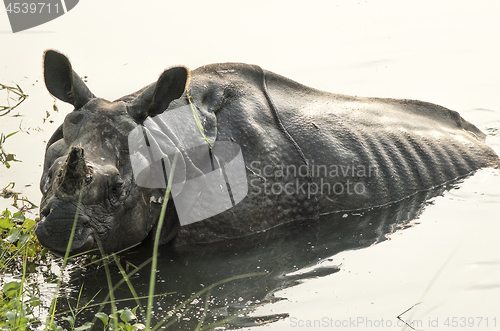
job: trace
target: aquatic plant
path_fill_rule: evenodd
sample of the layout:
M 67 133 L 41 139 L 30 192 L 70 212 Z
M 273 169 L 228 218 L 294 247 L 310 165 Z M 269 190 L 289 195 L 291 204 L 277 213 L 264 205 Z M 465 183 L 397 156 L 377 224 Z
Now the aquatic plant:
M 25 217 L 21 211 L 12 214 L 9 210 L 5 210 L 0 217 L 0 236 L 1 240 L 0 263 L 0 274 L 4 276 L 0 280 L 0 327 L 4 330 L 26 330 L 36 325 L 40 324 L 34 313 L 34 309 L 40 305 L 39 293 L 38 288 L 36 283 L 28 283 L 27 275 L 35 271 L 37 263 L 45 260 L 46 249 L 42 249 L 36 238 L 34 231 L 36 224 L 34 220 Z M 20 280 L 13 277 L 11 281 L 6 281 L 6 275 L 14 276 L 15 272 L 22 275 Z
M 192 305 L 194 301 L 202 303 L 203 307 L 196 330 L 204 330 L 223 325 L 237 318 L 237 314 L 206 324 L 206 318 L 209 307 L 211 291 L 222 284 L 243 278 L 266 274 L 261 272 L 241 275 L 226 279 L 206 287 L 172 308 L 166 316 L 153 326 L 151 321 L 153 302 L 153 298 L 160 296 L 154 292 L 154 282 L 147 297 L 138 297 L 129 278 L 151 263 L 152 280 L 155 274 L 158 245 L 158 237 L 154 244 L 153 256 L 127 273 L 121 264 L 119 256 L 121 252 L 105 255 L 85 257 L 81 256 L 70 256 L 68 249 L 64 258 L 54 256 L 39 244 L 35 234 L 36 221 L 26 217 L 24 211 L 12 212 L 5 210 L 0 216 L 0 238 L 1 242 L 0 261 L 0 310 L 0 330 L 36 330 L 61 331 L 65 330 L 80 331 L 91 329 L 100 319 L 104 331 L 111 330 L 132 331 L 145 329 L 154 331 L 160 328 L 167 328 L 177 323 L 187 307 Z M 68 302 L 68 311 L 56 312 L 57 301 L 63 299 L 60 289 L 69 285 L 67 279 L 68 271 L 90 266 L 104 267 L 108 284 L 109 295 L 100 302 L 95 300 L 97 294 L 85 304 L 81 304 L 80 299 L 83 289 L 82 285 L 76 303 L 73 308 Z M 115 299 L 113 292 L 125 282 L 133 296 L 128 300 L 137 302 L 134 308 L 117 309 L 116 305 L 120 300 Z M 53 291 L 53 297 L 48 308 L 43 302 L 48 299 L 42 297 L 40 289 L 43 282 L 56 282 L 57 286 Z M 99 312 L 95 313 L 92 321 L 79 322 L 77 317 L 90 308 L 100 306 Z M 118 268 L 122 276 L 121 280 L 112 284 L 110 267 Z M 102 312 L 108 303 L 111 307 L 111 313 Z M 142 305 L 141 300 L 147 300 L 147 305 Z M 41 272 L 44 276 L 42 281 L 38 276 Z M 75 215 L 75 226 L 78 215 Z
M 11 86 L 0 84 L 0 91 L 5 90 L 7 93 L 7 105 L 0 105 L 0 117 L 6 115 L 21 104 L 28 96 L 23 91 L 19 85 L 15 84 L 17 86 Z M 12 100 L 16 104 L 10 105 Z
M 8 153 L 4 150 L 3 145 L 8 138 L 19 132 L 20 131 L 16 131 L 9 134 L 5 135 L 2 133 L 0 133 L 0 162 L 3 163 L 8 169 L 11 166 L 9 162 L 13 161 L 18 162 L 20 162 L 20 160 L 15 159 L 15 154 Z

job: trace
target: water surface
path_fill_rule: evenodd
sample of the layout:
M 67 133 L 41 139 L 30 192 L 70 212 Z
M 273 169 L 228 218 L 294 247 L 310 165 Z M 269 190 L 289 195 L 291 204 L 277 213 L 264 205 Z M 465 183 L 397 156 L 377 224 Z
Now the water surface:
M 299 2 L 289 2 L 285 5 L 259 1 L 233 3 L 229 1 L 177 3 L 88 0 L 80 3 L 67 15 L 28 31 L 11 35 L 6 14 L 0 10 L 0 36 L 5 49 L 0 55 L 0 83 L 20 85 L 30 97 L 12 113 L 0 118 L 0 133 L 10 133 L 21 128 L 23 132 L 8 139 L 5 148 L 23 162 L 0 168 L 0 187 L 16 181 L 15 189 L 36 203 L 41 197 L 38 188 L 45 143 L 72 107 L 57 101 L 58 113 L 53 110 L 54 101 L 43 86 L 41 62 L 43 49 L 56 48 L 69 56 L 76 71 L 86 78 L 88 86 L 96 95 L 113 100 L 138 89 L 155 80 L 164 68 L 178 64 L 194 68 L 207 63 L 231 61 L 253 63 L 313 87 L 333 92 L 355 95 L 418 99 L 439 104 L 454 110 L 489 134 L 487 142 L 500 153 L 500 48 L 497 42 L 500 33 L 499 6 L 496 1 L 468 2 L 449 1 L 412 3 L 393 1 L 366 2 L 320 1 L 306 5 Z M 155 315 L 158 319 L 192 294 L 222 279 L 236 275 L 266 271 L 266 275 L 234 280 L 213 290 L 210 297 L 210 319 L 242 314 L 232 325 L 239 326 L 266 324 L 265 329 L 340 329 L 371 330 L 375 328 L 402 329 L 396 316 L 419 303 L 400 318 L 412 320 L 418 329 L 439 330 L 457 320 L 457 329 L 492 329 L 500 327 L 500 245 L 496 236 L 500 231 L 500 172 L 484 169 L 422 206 L 411 200 L 396 211 L 381 211 L 368 215 L 337 215 L 331 219 L 293 225 L 280 232 L 275 231 L 224 247 L 198 247 L 196 252 L 175 252 L 163 247 L 158 274 L 158 293 L 177 292 L 157 299 Z M 68 292 L 73 294 L 84 281 L 87 299 L 105 285 L 101 274 L 89 270 L 75 274 Z M 203 312 L 205 299 L 201 297 L 191 305 L 175 328 L 191 328 Z M 135 281 L 138 291 L 144 293 L 148 272 L 140 272 Z M 131 295 L 124 286 L 116 295 L 127 299 Z M 8 207 L 10 201 L 1 199 L 0 209 Z M 126 257 L 134 261 L 142 260 L 137 254 Z

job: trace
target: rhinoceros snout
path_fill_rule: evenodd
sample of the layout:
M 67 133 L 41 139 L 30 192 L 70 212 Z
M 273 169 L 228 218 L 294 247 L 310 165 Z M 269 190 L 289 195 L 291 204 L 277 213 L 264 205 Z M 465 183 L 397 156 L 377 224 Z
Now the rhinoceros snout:
M 75 223 L 75 216 L 74 211 L 70 211 L 59 207 L 54 203 L 50 203 L 40 211 L 41 219 L 37 226 L 36 234 L 40 243 L 56 253 L 63 255 L 67 249 L 74 223 Z M 89 218 L 85 215 L 77 215 L 75 230 L 72 238 L 72 242 L 70 250 L 73 253 L 88 251 L 94 247 L 94 240 L 92 228 L 89 225 Z

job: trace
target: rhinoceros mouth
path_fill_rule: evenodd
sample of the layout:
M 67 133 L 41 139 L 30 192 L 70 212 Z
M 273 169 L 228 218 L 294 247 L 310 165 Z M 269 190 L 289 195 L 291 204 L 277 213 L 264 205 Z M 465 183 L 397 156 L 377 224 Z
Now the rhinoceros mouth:
M 37 226 L 36 232 L 39 242 L 44 246 L 48 248 L 55 253 L 60 255 L 64 255 L 67 249 L 75 219 L 67 216 L 68 213 L 66 213 L 60 210 L 55 210 L 48 213 L 44 210 L 41 214 L 42 218 Z M 89 224 L 90 219 L 85 215 L 78 215 L 78 217 L 71 245 L 71 253 L 74 254 L 88 251 L 95 248 L 94 232 Z

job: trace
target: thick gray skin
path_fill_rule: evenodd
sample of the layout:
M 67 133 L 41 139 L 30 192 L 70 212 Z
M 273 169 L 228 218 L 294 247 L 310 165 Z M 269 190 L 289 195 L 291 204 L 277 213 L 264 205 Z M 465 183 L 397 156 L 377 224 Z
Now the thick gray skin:
M 240 145 L 246 166 L 249 191 L 246 198 L 229 210 L 203 221 L 180 227 L 171 198 L 162 232 L 163 243 L 172 240 L 177 244 L 213 241 L 255 233 L 292 220 L 314 218 L 327 213 L 368 208 L 398 201 L 418 192 L 467 175 L 481 167 L 500 167 L 499 157 L 484 143 L 485 135 L 473 125 L 462 119 L 458 113 L 436 105 L 419 101 L 352 97 L 319 91 L 302 85 L 256 66 L 241 64 L 211 64 L 192 71 L 186 92 L 187 71 L 183 68 L 173 68 L 164 72 L 157 82 L 137 92 L 112 102 L 95 97 L 73 71 L 67 58 L 55 51 L 47 51 L 44 60 L 46 84 L 50 94 L 76 107 L 48 143 L 41 185 L 43 196 L 37 235 L 43 245 L 57 252 L 64 252 L 68 244 L 79 196 L 82 200 L 78 212 L 78 221 L 71 249 L 76 253 L 101 246 L 104 252 L 114 252 L 143 241 L 154 228 L 158 218 L 164 191 L 137 187 L 132 173 L 127 143 L 128 133 L 146 118 L 188 104 L 186 93 L 192 96 L 208 138 L 214 145 L 219 141 L 230 141 Z M 299 172 L 295 175 L 278 172 L 284 167 L 294 166 Z M 342 173 L 341 167 L 351 166 L 349 173 Z

